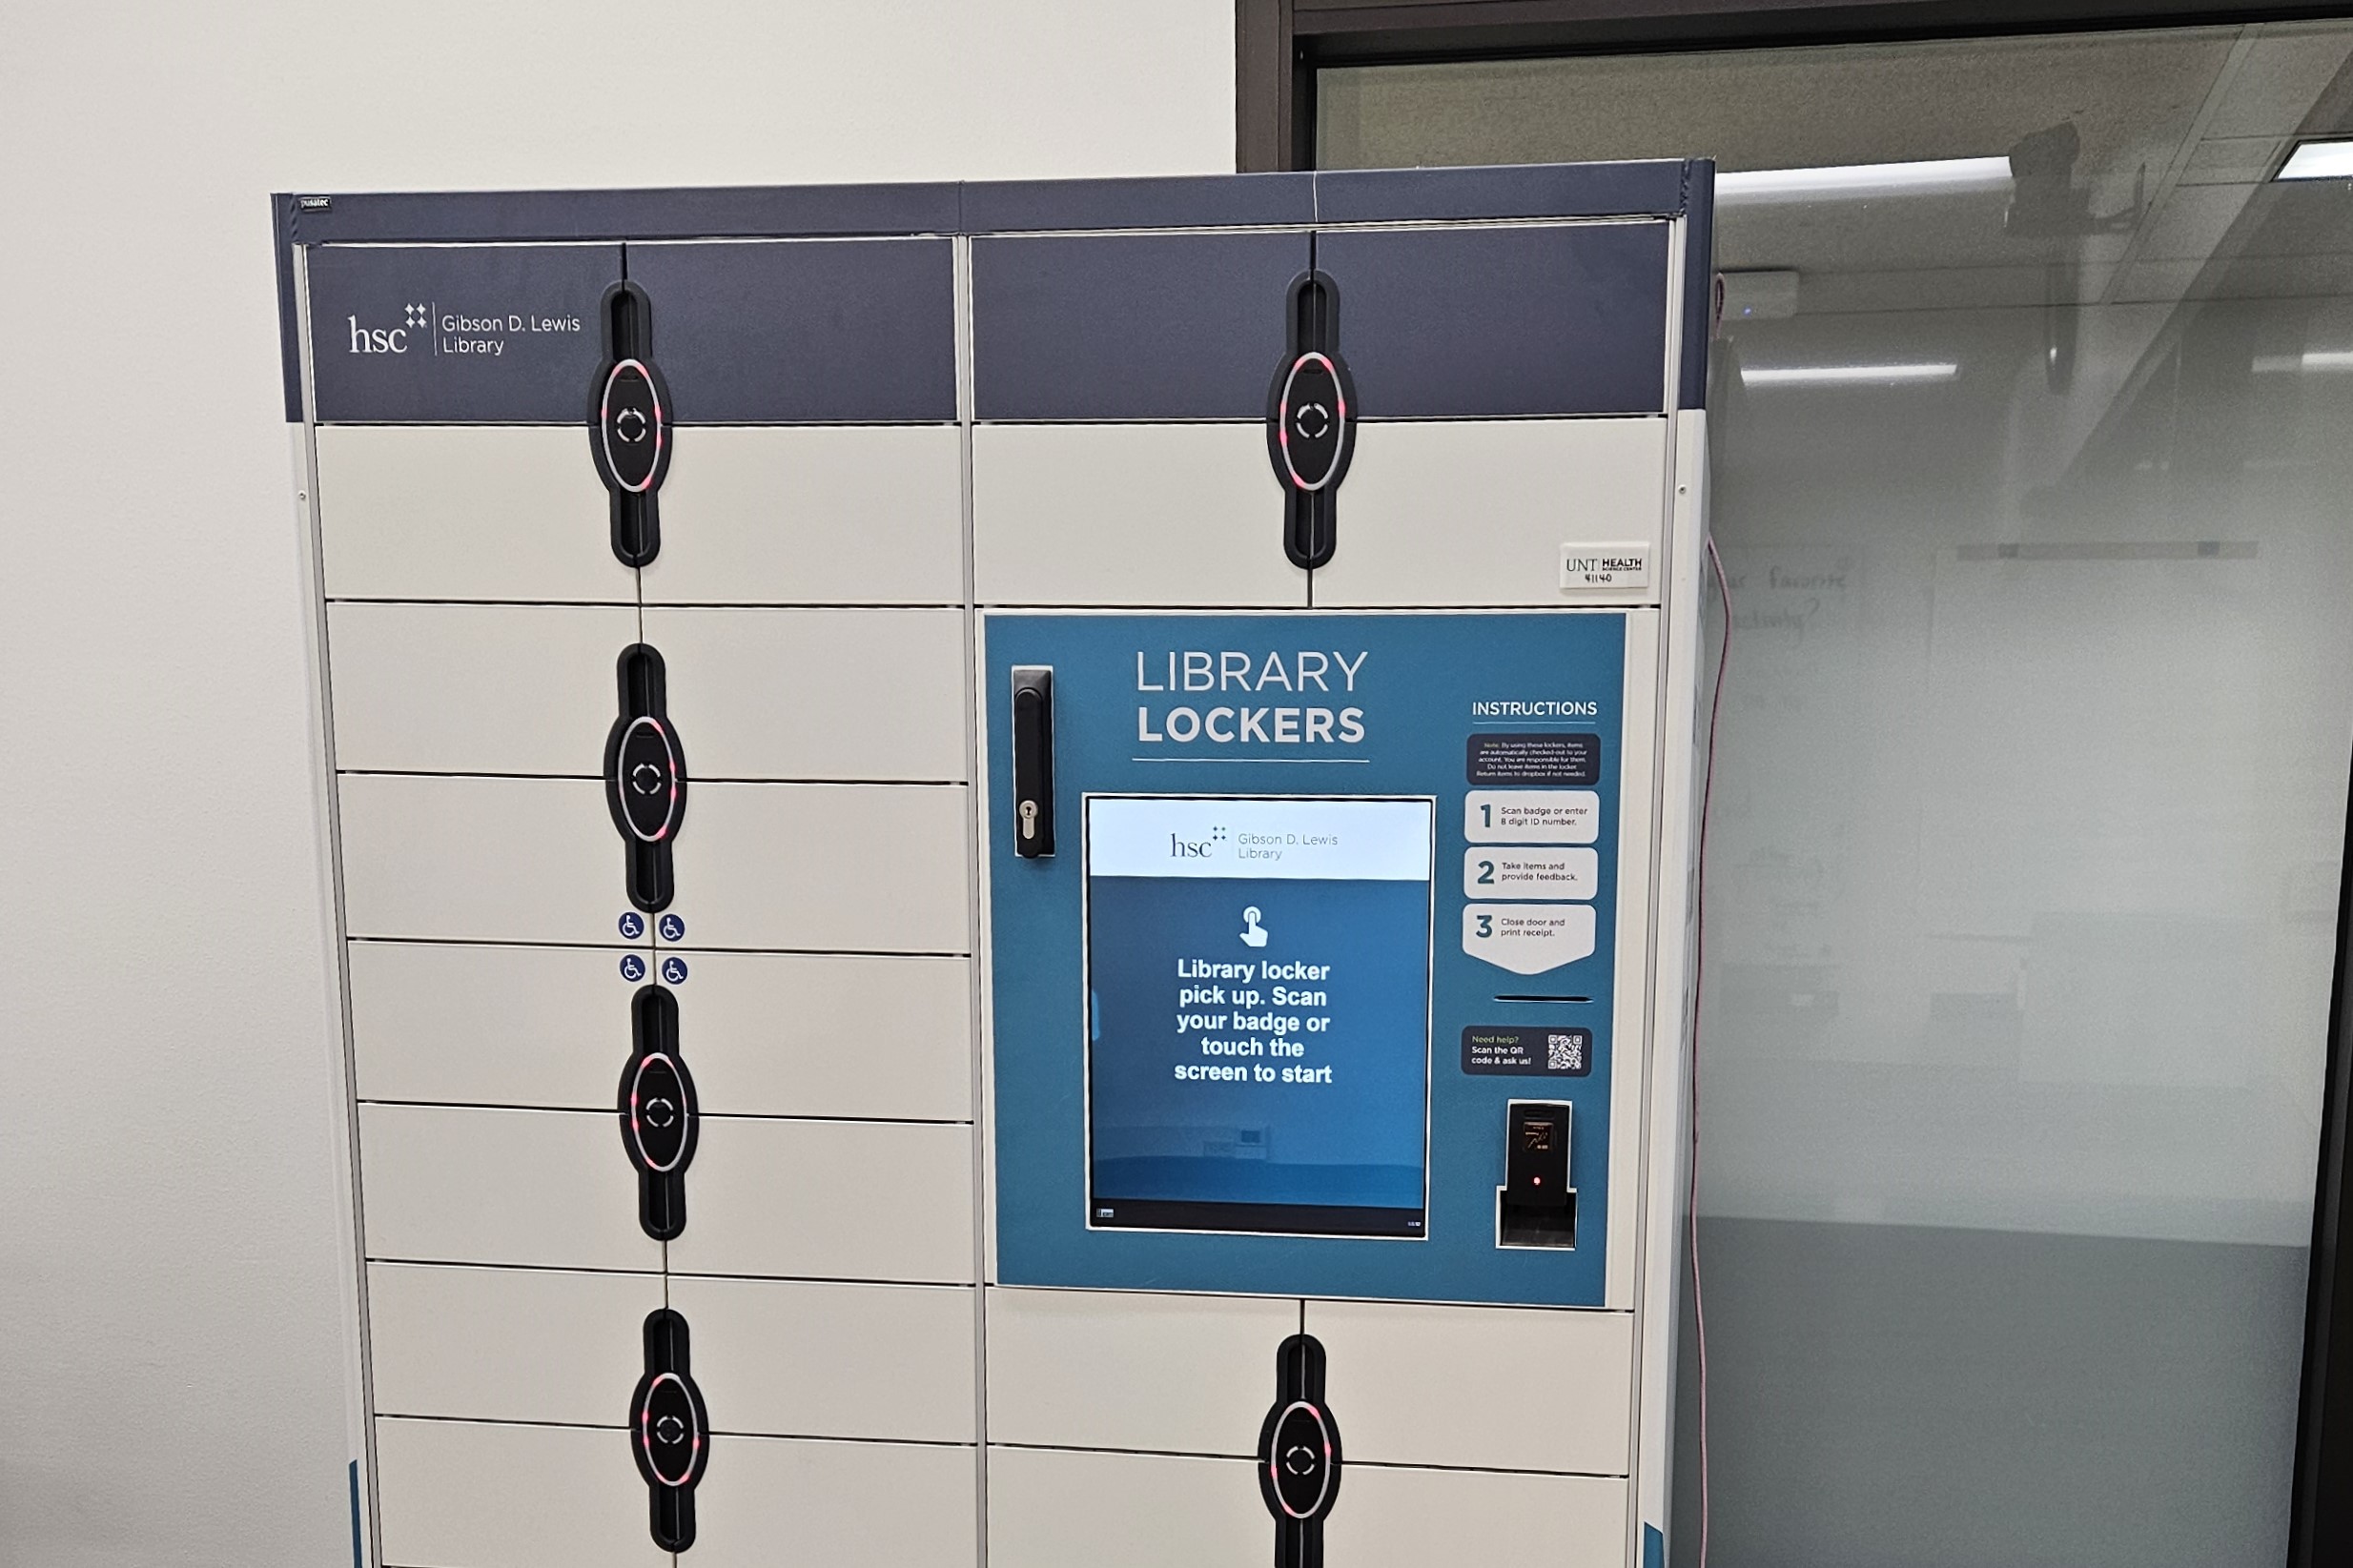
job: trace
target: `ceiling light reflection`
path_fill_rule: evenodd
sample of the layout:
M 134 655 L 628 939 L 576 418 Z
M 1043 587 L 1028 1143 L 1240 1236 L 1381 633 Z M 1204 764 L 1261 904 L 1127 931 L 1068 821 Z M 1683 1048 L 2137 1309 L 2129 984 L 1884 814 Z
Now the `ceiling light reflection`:
M 1804 385 L 1884 385 L 1948 381 L 1957 377 L 1959 366 L 1954 362 L 1911 362 L 1847 365 L 1742 366 L 1740 374 L 1744 386 Z
M 1719 173 L 1714 185 L 1718 206 L 1813 200 L 1860 199 L 1880 196 L 2001 190 L 2009 185 L 2012 175 L 2009 158 L 1999 156 Z
M 2283 181 L 2353 177 L 2353 140 L 2313 140 L 2298 144 L 2273 178 Z
M 2251 368 L 2256 374 L 2304 373 L 2339 373 L 2353 372 L 2353 349 L 2308 350 L 2297 355 L 2273 355 L 2258 356 L 2253 359 Z

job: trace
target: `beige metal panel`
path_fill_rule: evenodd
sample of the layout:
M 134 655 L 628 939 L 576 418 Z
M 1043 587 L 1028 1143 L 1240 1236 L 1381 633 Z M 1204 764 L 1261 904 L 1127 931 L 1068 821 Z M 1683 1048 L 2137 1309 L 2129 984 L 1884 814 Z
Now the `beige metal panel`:
M 617 953 L 608 948 L 356 941 L 348 944 L 349 1003 L 358 1099 L 605 1110 L 615 1108 L 618 1081 L 632 1049 L 629 1001 L 637 986 L 620 976 Z
M 677 1561 L 691 1568 L 776 1568 L 780 1564 L 808 1564 L 820 1568 L 965 1568 L 977 1560 L 977 1451 L 969 1447 L 783 1439 L 722 1435 L 713 1438 L 709 1466 L 696 1492 L 696 1544 Z M 711 1392 L 715 1421 L 722 1393 Z
M 973 432 L 973 519 L 976 596 L 983 604 L 1028 605 L 1305 607 L 1307 574 L 1288 562 L 1282 546 L 1283 496 L 1274 475 L 1261 424 L 980 425 Z
M 699 1383 L 725 1394 L 711 1415 L 714 1429 L 727 1433 L 971 1443 L 977 1440 L 972 1287 L 718 1278 L 677 1274 L 669 1279 L 669 1302 L 690 1324 L 693 1370 Z
M 1661 417 L 1368 422 L 1359 427 L 1353 461 L 1340 492 L 1338 544 L 1332 562 L 1315 572 L 1315 603 L 1323 607 L 1539 606 L 1658 602 L 1663 580 L 1659 546 L 1666 512 L 1668 419 Z M 1650 553 L 1649 585 L 1642 588 L 1565 590 L 1560 584 L 1563 547 L 1636 544 Z
M 1299 1303 L 1293 1298 L 1206 1296 L 991 1287 L 986 1299 L 990 1437 L 992 1442 L 1249 1456 L 1276 1390 L 1276 1349 L 1299 1329 Z
M 973 1114 L 970 960 L 955 957 L 721 952 L 689 952 L 690 980 L 682 991 L 684 1048 L 705 1110 L 712 1113 L 970 1121 Z
M 1541 1561 L 1548 1568 L 1626 1568 L 1628 1549 L 1627 1483 L 1622 1478 L 1392 1468 L 1347 1463 L 1333 1511 L 1325 1522 L 1326 1560 L 1355 1568 L 1428 1568 L 1435 1564 L 1476 1564 Z M 1342 1424 L 1348 1457 L 1355 1458 L 1354 1435 Z
M 1633 1343 L 1631 1314 L 1623 1313 L 1309 1301 L 1306 1327 L 1326 1348 L 1328 1397 L 1341 1429 L 1348 1460 L 1623 1476 L 1628 1473 Z
M 359 1109 L 361 1192 L 365 1252 L 370 1259 L 526 1265 L 552 1268 L 660 1271 L 663 1247 L 639 1227 L 638 1177 L 624 1153 L 614 1113 L 363 1104 Z
M 324 425 L 317 427 L 318 512 L 324 588 L 327 598 L 635 603 L 635 575 L 611 553 L 608 498 L 595 471 L 585 424 L 555 426 L 409 426 Z
M 668 713 L 697 776 L 715 779 L 961 782 L 967 774 L 965 727 L 965 630 L 960 609 L 648 608 L 644 615 L 644 639 L 662 653 L 667 675 Z
M 368 1318 L 374 1408 L 379 1415 L 600 1425 L 624 1424 L 630 1391 L 643 1372 L 643 1322 L 665 1303 L 663 1280 L 651 1274 L 370 1263 Z
M 638 637 L 636 610 L 619 606 L 338 603 L 328 606 L 328 656 L 337 765 L 339 769 L 597 776 L 602 770 L 604 744 L 618 710 L 616 659 Z
M 970 1284 L 973 1273 L 972 1128 L 959 1125 L 774 1120 L 761 1118 L 706 1117 L 687 1181 L 687 1224 L 667 1248 L 671 1273 Z
M 1271 1561 L 1275 1529 L 1259 1493 L 1254 1466 L 1246 1459 L 992 1447 L 988 1459 L 990 1568 L 1227 1568 Z
M 643 573 L 645 604 L 956 604 L 962 597 L 961 444 L 954 426 L 691 427 L 676 429 L 673 459 L 660 494 L 663 545 Z
M 615 919 L 626 904 L 624 848 L 598 779 L 522 779 L 349 774 L 338 778 L 347 934 L 357 937 L 417 937 L 478 941 L 616 942 Z
M 646 1491 L 634 1467 L 625 1430 L 382 1418 L 375 1423 L 381 1557 L 388 1568 L 670 1568 L 673 1558 L 654 1546 L 648 1529 Z
M 706 783 L 690 786 L 685 816 L 675 842 L 676 902 L 691 943 L 715 947 L 837 951 L 962 953 L 969 950 L 966 789 L 959 785 L 890 785 Z M 613 839 L 608 857 L 618 869 L 621 851 Z M 695 765 L 692 736 L 686 736 L 689 767 Z

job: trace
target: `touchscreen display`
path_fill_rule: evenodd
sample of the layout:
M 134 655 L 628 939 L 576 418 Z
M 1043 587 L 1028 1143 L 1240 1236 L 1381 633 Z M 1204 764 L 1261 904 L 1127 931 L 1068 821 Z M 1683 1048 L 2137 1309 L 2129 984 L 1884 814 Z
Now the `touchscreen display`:
M 1430 800 L 1092 796 L 1085 801 L 1089 1222 L 1094 1227 L 1420 1238 L 1425 1233 L 1434 804 Z

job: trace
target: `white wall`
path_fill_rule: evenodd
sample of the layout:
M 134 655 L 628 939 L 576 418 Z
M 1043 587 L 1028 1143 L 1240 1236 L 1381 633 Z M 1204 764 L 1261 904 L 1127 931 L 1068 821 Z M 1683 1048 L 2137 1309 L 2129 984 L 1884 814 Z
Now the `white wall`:
M 0 16 L 8 354 L 0 408 L 13 478 L 0 491 L 0 676 L 7 693 L 5 892 L 0 894 L 0 1568 L 133 1563 L 335 1565 L 350 1552 L 325 944 L 315 831 L 301 593 L 279 389 L 267 192 L 739 183 L 1214 172 L 1232 167 L 1233 9 L 1223 0 L 1130 7 L 1093 0 L 744 0 L 736 6 L 415 1 L 396 7 L 251 0 L 234 7 L 10 5 Z

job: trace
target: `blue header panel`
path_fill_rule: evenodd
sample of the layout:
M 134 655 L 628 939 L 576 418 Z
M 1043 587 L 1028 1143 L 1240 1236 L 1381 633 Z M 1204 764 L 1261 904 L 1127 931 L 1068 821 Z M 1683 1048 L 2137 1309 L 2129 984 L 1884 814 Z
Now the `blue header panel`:
M 1318 237 L 1317 264 L 1339 283 L 1340 337 L 1366 419 L 1660 414 L 1666 409 L 1668 229 L 1665 222 L 1590 222 L 1462 229 L 1326 231 Z
M 283 194 L 273 198 L 288 417 L 300 417 L 291 251 L 310 247 L 323 418 L 539 420 L 511 409 L 533 396 L 476 384 L 419 414 L 419 394 L 327 370 L 329 315 L 319 295 L 322 260 L 338 247 L 500 245 L 514 260 L 577 239 L 606 255 L 626 241 L 975 234 L 985 237 L 1080 231 L 1291 231 L 1337 234 L 1355 225 L 1689 216 L 1679 401 L 1692 407 L 1704 399 L 1712 165 L 1702 161 L 1361 171 L 1113 180 L 550 192 Z M 1109 251 L 999 250 L 992 259 L 976 245 L 979 333 L 999 346 L 980 360 L 982 419 L 1250 418 L 1262 412 L 1232 366 L 1196 376 L 1181 359 L 1152 362 L 1157 347 L 1208 319 L 1247 340 L 1281 327 L 1279 287 L 1270 307 L 1254 248 L 1122 252 L 1106 283 Z M 1610 413 L 1629 399 L 1612 367 L 1600 398 L 1574 375 L 1567 389 L 1514 372 L 1511 397 L 1545 412 Z M 1007 353 L 1039 316 L 1053 334 L 1112 345 L 1061 359 Z M 1525 303 L 1472 302 L 1468 326 L 1487 335 L 1491 317 L 1544 319 L 1560 296 L 1543 289 Z M 1386 417 L 1446 417 L 1443 398 L 1416 402 L 1411 375 L 1398 380 Z M 422 277 L 390 284 L 374 303 L 419 304 Z M 1430 286 L 1446 295 L 1478 257 L 1455 256 Z M 1433 345 L 1461 323 L 1426 318 L 1404 327 Z M 1129 383 L 1172 375 L 1178 384 L 1139 393 Z M 797 418 L 805 416 L 727 413 L 691 418 Z M 1581 361 L 1592 340 L 1579 334 L 1570 364 Z M 1394 280 L 1409 292 L 1422 281 L 1402 274 Z M 485 317 L 487 297 L 466 296 Z
M 1311 263 L 1310 238 L 1305 232 L 1262 231 L 1247 233 L 983 236 L 972 241 L 975 413 L 984 421 L 1199 419 L 1263 419 L 1270 380 L 1285 349 L 1285 302 L 1291 283 Z
M 996 1279 L 1013 1284 L 1591 1306 L 1603 1301 L 1612 1073 L 1623 1069 L 1613 1003 L 1627 614 L 1567 611 L 1502 614 L 987 615 Z M 1571 1103 L 1575 1248 L 1499 1248 L 1496 1191 L 1504 1182 L 1506 1106 L 1515 1099 Z M 1013 853 L 1007 703 L 1013 667 L 1053 668 L 1054 857 L 1025 861 Z
M 606 289 L 622 277 L 623 255 L 619 245 L 535 246 L 330 246 L 312 252 L 309 264 L 314 382 L 318 419 L 333 422 L 584 422 L 603 349 L 597 308 Z
M 646 291 L 654 317 L 654 359 L 669 385 L 678 423 L 951 422 L 955 419 L 954 293 L 951 241 L 943 238 L 631 244 L 626 251 L 628 276 Z

